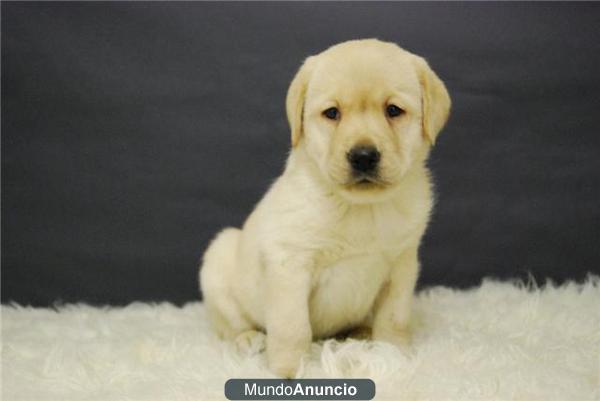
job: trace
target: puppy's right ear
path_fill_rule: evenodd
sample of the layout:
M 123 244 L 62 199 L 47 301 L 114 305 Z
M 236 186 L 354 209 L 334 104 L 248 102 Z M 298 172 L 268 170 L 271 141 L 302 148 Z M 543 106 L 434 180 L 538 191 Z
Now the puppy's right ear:
M 291 137 L 292 147 L 296 146 L 300 140 L 303 130 L 303 115 L 306 91 L 313 67 L 314 62 L 313 57 L 309 57 L 305 61 L 293 79 L 288 90 L 286 101 L 286 108 L 287 116 L 291 131 Z

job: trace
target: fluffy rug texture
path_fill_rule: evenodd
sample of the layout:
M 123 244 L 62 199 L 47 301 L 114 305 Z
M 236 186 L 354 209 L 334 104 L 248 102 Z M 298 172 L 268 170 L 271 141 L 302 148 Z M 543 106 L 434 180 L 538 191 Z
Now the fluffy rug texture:
M 378 387 L 375 399 L 404 400 L 598 400 L 600 396 L 600 278 L 591 276 L 584 284 L 547 285 L 541 288 L 530 285 L 484 281 L 480 287 L 466 291 L 438 287 L 420 292 L 416 298 L 413 345 L 408 349 L 400 350 L 383 343 L 355 340 L 315 342 L 300 371 L 302 377 L 337 378 L 372 378 Z M 220 341 L 211 333 L 202 303 L 192 303 L 180 308 L 167 304 L 135 304 L 122 308 L 98 308 L 82 305 L 66 305 L 55 310 L 2 306 L 2 400 L 224 400 L 223 385 L 228 378 L 263 378 L 274 377 L 267 368 L 265 354 L 240 355 L 231 344 Z

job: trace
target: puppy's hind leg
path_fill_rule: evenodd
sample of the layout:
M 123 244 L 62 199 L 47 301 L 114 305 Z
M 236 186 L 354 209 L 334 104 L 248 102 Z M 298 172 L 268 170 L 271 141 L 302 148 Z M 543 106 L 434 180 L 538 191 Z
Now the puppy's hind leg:
M 209 246 L 203 257 L 203 262 L 199 274 L 200 287 L 211 323 L 219 336 L 226 339 L 233 339 L 239 334 L 251 329 L 252 326 L 244 316 L 232 292 L 230 283 L 235 279 L 235 266 L 239 240 L 241 231 L 235 228 L 226 228 L 218 234 Z

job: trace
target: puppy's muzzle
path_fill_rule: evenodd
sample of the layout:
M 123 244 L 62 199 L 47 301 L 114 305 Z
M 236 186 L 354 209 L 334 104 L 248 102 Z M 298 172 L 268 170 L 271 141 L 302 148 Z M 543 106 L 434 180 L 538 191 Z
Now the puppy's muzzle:
M 374 146 L 366 145 L 359 145 L 352 148 L 347 154 L 347 159 L 351 166 L 353 174 L 357 176 L 371 176 L 376 174 L 378 165 L 381 157 L 380 152 Z

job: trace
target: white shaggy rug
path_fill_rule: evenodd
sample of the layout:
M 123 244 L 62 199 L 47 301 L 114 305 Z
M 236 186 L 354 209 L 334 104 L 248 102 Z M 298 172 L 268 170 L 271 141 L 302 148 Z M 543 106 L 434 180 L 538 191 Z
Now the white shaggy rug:
M 600 399 L 600 277 L 590 277 L 585 284 L 527 289 L 520 285 L 487 281 L 477 289 L 461 291 L 438 287 L 420 293 L 415 304 L 416 322 L 412 349 L 401 351 L 387 344 L 357 341 L 314 343 L 301 376 L 325 378 L 347 377 L 372 378 L 377 384 L 377 400 L 556 400 L 567 401 Z M 168 304 L 153 305 L 137 303 L 123 308 L 97 308 L 81 305 L 62 306 L 58 311 L 2 306 L 2 400 L 224 400 L 223 385 L 228 378 L 261 378 L 272 377 L 266 367 L 265 354 L 238 356 L 230 344 L 220 342 L 210 333 L 202 304 L 194 303 L 178 308 Z

